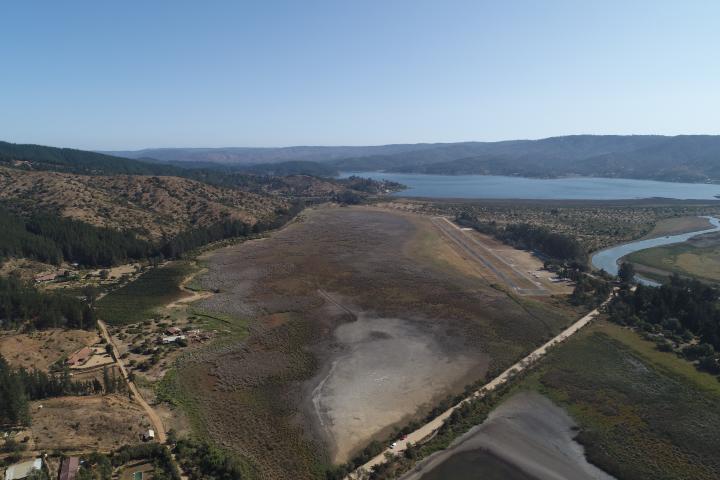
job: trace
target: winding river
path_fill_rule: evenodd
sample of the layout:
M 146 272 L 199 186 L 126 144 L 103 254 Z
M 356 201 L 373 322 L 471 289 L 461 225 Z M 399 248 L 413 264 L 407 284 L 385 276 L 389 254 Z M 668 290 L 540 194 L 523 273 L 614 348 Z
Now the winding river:
M 637 251 L 670 244 L 681 243 L 699 235 L 713 232 L 720 231 L 720 219 L 713 217 L 701 217 L 707 218 L 714 227 L 707 229 L 693 232 L 641 240 L 623 244 L 600 251 L 593 255 L 591 259 L 593 267 L 604 270 L 613 275 L 617 275 L 619 266 L 619 262 L 621 258 Z M 641 283 L 653 286 L 658 286 L 658 283 L 648 279 L 637 276 L 637 280 Z

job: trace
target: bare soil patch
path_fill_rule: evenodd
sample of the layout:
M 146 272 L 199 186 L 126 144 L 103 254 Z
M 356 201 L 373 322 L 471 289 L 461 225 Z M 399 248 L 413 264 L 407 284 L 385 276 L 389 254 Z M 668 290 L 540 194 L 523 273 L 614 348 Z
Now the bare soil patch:
M 38 331 L 26 334 L 11 333 L 0 336 L 0 353 L 11 365 L 28 369 L 37 369 L 47 371 L 49 366 L 59 360 L 68 356 L 80 348 L 97 343 L 100 339 L 96 331 L 49 329 L 51 330 Z
M 123 395 L 106 395 L 104 396 L 72 397 L 62 397 L 33 402 L 31 406 L 32 427 L 30 435 L 36 450 L 50 451 L 59 450 L 70 452 L 94 450 L 107 452 L 126 444 L 137 443 L 150 424 L 145 417 L 142 408 Z

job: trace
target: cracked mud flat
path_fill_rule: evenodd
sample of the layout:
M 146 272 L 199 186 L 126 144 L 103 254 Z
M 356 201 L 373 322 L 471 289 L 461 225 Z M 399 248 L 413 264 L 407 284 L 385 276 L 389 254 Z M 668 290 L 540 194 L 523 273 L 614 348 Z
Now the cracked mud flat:
M 332 362 L 329 372 L 320 381 L 313 391 L 313 404 L 321 426 L 335 447 L 334 459 L 341 460 L 347 458 L 353 449 L 365 442 L 385 426 L 392 425 L 406 418 L 421 406 L 427 405 L 459 383 L 474 369 L 483 372 L 485 365 L 469 354 L 455 354 L 446 351 L 432 337 L 413 326 L 411 322 L 396 318 L 376 318 L 360 315 L 355 322 L 342 325 L 334 333 L 343 350 Z
M 565 411 L 546 397 L 534 392 L 523 392 L 516 394 L 493 411 L 482 425 L 476 427 L 460 438 L 450 448 L 432 456 L 409 473 L 401 480 L 439 480 L 451 478 L 455 480 L 495 479 L 520 480 L 614 480 L 614 478 L 585 460 L 584 448 L 575 441 L 575 423 Z

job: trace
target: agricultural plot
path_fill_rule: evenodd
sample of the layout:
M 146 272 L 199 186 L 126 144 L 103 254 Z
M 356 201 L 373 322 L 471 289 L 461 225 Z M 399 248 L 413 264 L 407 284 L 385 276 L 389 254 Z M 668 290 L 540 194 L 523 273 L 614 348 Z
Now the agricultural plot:
M 479 275 L 426 217 L 366 208 L 324 208 L 308 211 L 302 218 L 269 238 L 224 248 L 205 257 L 208 272 L 201 278 L 202 288 L 219 292 L 195 306 L 203 311 L 219 313 L 232 324 L 247 321 L 248 337 L 234 342 L 216 342 L 192 354 L 163 385 L 163 392 L 187 407 L 196 427 L 220 445 L 238 453 L 261 478 L 323 478 L 325 467 L 346 460 L 370 441 L 390 434 L 393 428 L 428 413 L 441 398 L 462 392 L 464 387 L 502 369 L 565 326 L 577 314 L 555 298 L 517 297 L 493 286 Z

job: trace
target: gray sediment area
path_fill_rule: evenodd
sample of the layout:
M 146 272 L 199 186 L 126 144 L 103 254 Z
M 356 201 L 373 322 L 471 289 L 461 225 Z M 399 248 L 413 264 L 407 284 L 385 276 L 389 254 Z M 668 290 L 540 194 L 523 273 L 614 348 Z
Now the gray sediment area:
M 534 392 L 521 392 L 513 396 L 493 411 L 484 423 L 474 428 L 458 439 L 447 449 L 431 456 L 405 475 L 401 480 L 438 480 L 442 479 L 465 480 L 475 479 L 548 480 L 615 480 L 611 476 L 588 462 L 585 457 L 584 448 L 574 440 L 577 426 L 567 412 L 546 397 Z

